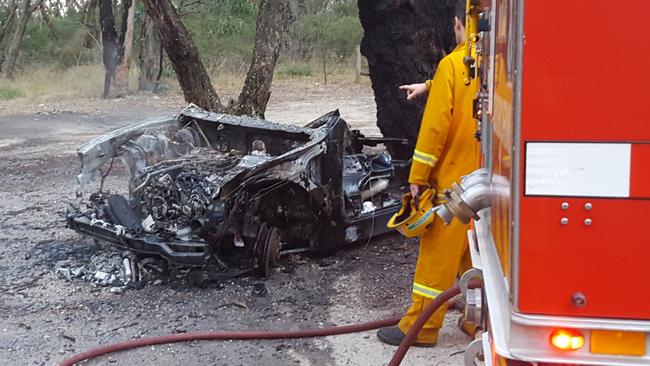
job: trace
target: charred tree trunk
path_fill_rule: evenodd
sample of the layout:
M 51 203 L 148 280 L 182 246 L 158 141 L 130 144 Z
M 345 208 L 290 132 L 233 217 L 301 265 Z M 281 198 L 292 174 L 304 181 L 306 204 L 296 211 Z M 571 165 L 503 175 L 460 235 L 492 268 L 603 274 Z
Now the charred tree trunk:
M 14 39 L 9 50 L 4 71 L 4 72 L 8 78 L 13 78 L 15 71 L 20 50 L 27 26 L 33 13 L 41 4 L 44 0 L 35 0 L 33 3 L 29 0 L 23 0 L 20 7 L 20 17 L 17 28 L 14 34 Z
M 98 41 L 100 34 L 100 28 L 98 22 L 97 16 L 98 0 L 90 0 L 87 4 L 84 20 L 84 25 L 87 32 L 84 37 L 83 43 L 83 47 L 90 49 L 100 42 Z
M 224 107 L 211 83 L 209 76 L 199 56 L 198 50 L 194 44 L 188 31 L 181 21 L 176 10 L 169 0 L 142 0 L 147 14 L 153 22 L 159 36 L 161 43 L 165 50 L 173 67 L 182 90 L 186 101 L 196 104 L 205 109 L 217 112 L 223 111 Z
M 123 96 L 128 94 L 128 90 L 130 63 L 132 53 L 134 26 L 134 6 L 132 1 L 128 0 L 123 2 L 123 14 L 122 31 L 119 39 L 117 67 L 115 76 L 113 80 L 113 88 L 115 96 Z
M 103 54 L 103 61 L 105 68 L 105 75 L 103 95 L 104 98 L 108 98 L 110 95 L 111 84 L 114 77 L 118 61 L 118 57 L 117 35 L 115 29 L 115 20 L 111 0 L 100 0 L 99 6 L 100 10 L 100 23 L 102 36 Z
M 271 87 L 274 71 L 282 44 L 283 38 L 288 26 L 294 20 L 289 0 L 260 0 L 256 28 L 255 44 L 252 59 L 243 88 L 238 100 L 238 104 L 233 111 L 237 114 L 257 115 L 263 118 L 271 93 Z
M 122 0 L 121 3 L 122 6 L 121 11 L 122 12 L 120 28 L 119 36 L 117 44 L 118 44 L 118 62 L 122 62 L 121 61 L 124 55 L 125 49 L 125 41 L 127 33 L 129 26 L 129 13 L 132 8 L 133 4 L 133 0 Z
M 149 17 L 145 16 L 142 26 L 140 43 L 141 47 L 139 62 L 140 73 L 139 74 L 138 86 L 139 90 L 148 91 L 154 91 L 157 87 L 159 80 L 160 71 L 160 66 L 159 66 L 162 55 L 162 49 L 153 23 Z
M 364 29 L 361 51 L 368 60 L 371 80 L 377 106 L 377 123 L 383 135 L 387 137 L 406 138 L 412 143 L 407 146 L 391 146 L 391 151 L 397 159 L 409 159 L 412 155 L 420 125 L 425 100 L 407 101 L 404 93 L 398 89 L 398 85 L 421 82 L 432 77 L 435 67 L 441 58 L 455 46 L 452 23 L 455 0 L 358 0 L 360 20 Z

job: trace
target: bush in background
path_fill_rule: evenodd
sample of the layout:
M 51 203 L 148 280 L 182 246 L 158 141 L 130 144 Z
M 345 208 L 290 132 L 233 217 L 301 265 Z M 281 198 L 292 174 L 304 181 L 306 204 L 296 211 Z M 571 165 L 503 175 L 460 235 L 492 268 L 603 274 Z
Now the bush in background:
M 35 12 L 28 26 L 19 57 L 19 68 L 27 72 L 10 82 L 6 81 L 0 99 L 13 99 L 21 96 L 36 97 L 48 95 L 65 96 L 96 96 L 100 92 L 102 67 L 101 39 L 96 39 L 92 48 L 85 48 L 83 44 L 88 32 L 83 23 L 83 16 L 79 11 L 60 12 L 50 11 L 50 18 L 56 33 L 56 37 L 39 12 Z M 362 28 L 359 20 L 356 0 L 294 0 L 294 14 L 296 19 L 288 33 L 276 74 L 287 77 L 323 77 L 324 64 L 329 76 L 335 68 L 338 74 L 344 68 L 351 68 L 352 63 L 346 64 L 362 37 Z M 252 54 L 256 25 L 257 10 L 255 0 L 214 0 L 197 2 L 175 1 L 184 23 L 190 32 L 202 58 L 211 75 L 225 74 L 223 80 L 232 83 L 226 74 L 242 75 L 246 73 Z M 132 70 L 137 71 L 140 35 L 144 14 L 141 3 L 136 2 L 135 51 Z M 162 76 L 165 81 L 175 80 L 174 71 L 165 60 Z M 4 22 L 5 13 L 0 5 L 0 25 Z M 116 24 L 120 24 L 121 11 L 116 11 Z M 84 6 L 88 0 L 80 0 L 79 5 Z M 54 88 L 68 89 L 58 91 Z
M 283 76 L 296 77 L 301 77 L 312 76 L 313 72 L 311 67 L 307 64 L 288 63 L 284 63 L 277 67 L 276 73 Z

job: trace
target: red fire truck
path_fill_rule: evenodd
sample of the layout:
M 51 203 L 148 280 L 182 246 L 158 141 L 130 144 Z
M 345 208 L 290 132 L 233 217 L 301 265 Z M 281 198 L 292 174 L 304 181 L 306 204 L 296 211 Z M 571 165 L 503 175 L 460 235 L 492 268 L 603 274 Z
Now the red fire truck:
M 474 51 L 465 58 L 469 69 L 481 86 L 475 109 L 483 150 L 483 168 L 466 177 L 449 192 L 450 201 L 438 214 L 449 221 L 453 215 L 465 221 L 473 220 L 473 229 L 468 233 L 474 269 L 462 278 L 460 287 L 469 277 L 483 277 L 484 290 L 465 290 L 468 316 L 482 323 L 485 331 L 468 349 L 466 363 L 471 366 L 481 354 L 486 365 L 650 365 L 650 285 L 650 240 L 643 213 L 650 209 L 650 121 L 646 121 L 650 100 L 650 32 L 646 31 L 650 18 L 650 2 L 639 0 L 616 2 L 608 0 L 575 1 L 557 0 L 469 0 L 469 13 L 475 17 L 468 27 Z

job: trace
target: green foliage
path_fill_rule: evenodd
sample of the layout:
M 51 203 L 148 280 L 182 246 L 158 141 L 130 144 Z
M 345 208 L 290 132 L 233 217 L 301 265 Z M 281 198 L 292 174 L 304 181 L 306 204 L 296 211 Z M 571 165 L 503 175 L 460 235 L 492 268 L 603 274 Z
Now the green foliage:
M 312 76 L 312 70 L 309 65 L 301 64 L 295 64 L 283 64 L 277 67 L 277 73 L 284 76 L 297 77 L 301 77 Z
M 205 64 L 212 72 L 227 71 L 245 71 L 251 59 L 255 36 L 257 12 L 257 0 L 173 0 Z M 356 0 L 294 0 L 295 21 L 288 32 L 282 53 L 284 59 L 293 61 L 280 72 L 290 76 L 307 76 L 313 71 L 305 66 L 297 66 L 303 62 L 309 61 L 314 55 L 320 59 L 334 57 L 340 59 L 349 57 L 362 37 L 362 29 L 359 21 Z M 50 16 L 59 38 L 54 37 L 39 11 L 35 12 L 26 32 L 19 59 L 20 67 L 42 67 L 67 69 L 73 66 L 101 64 L 101 39 L 97 39 L 93 49 L 83 48 L 83 39 L 87 33 L 81 12 L 58 13 L 48 5 Z M 134 62 L 137 62 L 140 35 L 144 12 L 140 2 L 136 2 L 135 47 Z M 121 1 L 116 1 L 116 24 L 119 28 L 121 13 Z M 6 8 L 0 0 L 0 25 L 6 14 Z M 173 70 L 165 66 L 165 75 L 173 77 Z M 80 0 L 79 5 L 84 6 L 88 0 Z
M 23 93 L 19 90 L 6 85 L 0 85 L 0 100 L 10 100 L 18 98 L 23 96 Z
M 58 35 L 59 39 L 56 39 L 47 25 L 40 19 L 35 19 L 29 23 L 22 46 L 21 52 L 22 62 L 29 65 L 53 66 L 61 68 L 67 68 L 74 65 L 85 64 L 99 60 L 99 51 L 85 49 L 82 44 L 85 33 L 85 29 L 81 27 L 78 20 L 73 17 L 57 17 L 52 19 Z
M 359 44 L 362 34 L 362 28 L 358 18 L 358 9 L 355 1 L 345 0 L 330 1 L 327 6 L 317 13 L 311 14 L 306 14 L 299 18 L 292 31 L 293 38 L 301 39 L 304 42 L 309 42 L 318 48 L 327 55 L 331 53 L 339 57 L 346 57 L 351 54 L 355 46 Z
M 234 58 L 247 62 L 251 58 L 254 40 L 257 9 L 253 1 L 242 0 L 216 0 L 198 4 L 180 11 L 187 14 L 182 20 L 190 32 L 204 62 L 211 67 L 216 67 L 223 58 Z

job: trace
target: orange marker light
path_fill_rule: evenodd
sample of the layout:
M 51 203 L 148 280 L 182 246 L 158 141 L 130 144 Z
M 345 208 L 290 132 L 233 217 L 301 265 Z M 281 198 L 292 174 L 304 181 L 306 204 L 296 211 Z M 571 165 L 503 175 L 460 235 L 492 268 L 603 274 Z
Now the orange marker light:
M 580 333 L 576 331 L 563 329 L 558 329 L 551 333 L 550 341 L 553 346 L 558 349 L 564 351 L 570 351 L 579 349 L 584 346 L 585 343 L 584 336 Z

